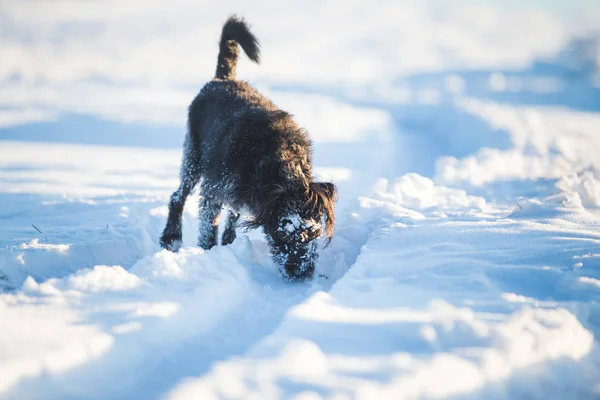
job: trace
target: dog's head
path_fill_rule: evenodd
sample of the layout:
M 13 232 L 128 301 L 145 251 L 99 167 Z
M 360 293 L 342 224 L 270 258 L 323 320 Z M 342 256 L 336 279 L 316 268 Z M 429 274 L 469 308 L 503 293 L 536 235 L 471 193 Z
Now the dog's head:
M 335 222 L 334 207 L 337 195 L 337 189 L 333 183 L 323 182 L 312 182 L 300 190 L 288 189 L 278 185 L 268 185 L 268 187 L 258 188 L 260 208 L 249 225 L 254 226 L 262 226 L 275 261 L 279 264 L 282 274 L 290 280 L 299 280 L 310 279 L 313 274 L 317 257 L 317 239 L 323 236 L 327 238 L 327 244 L 331 239 Z

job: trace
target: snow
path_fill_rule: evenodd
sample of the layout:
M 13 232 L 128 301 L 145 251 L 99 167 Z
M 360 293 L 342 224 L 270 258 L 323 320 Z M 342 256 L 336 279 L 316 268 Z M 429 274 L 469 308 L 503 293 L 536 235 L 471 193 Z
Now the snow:
M 438 160 L 437 166 L 440 177 L 446 181 L 466 180 L 475 185 L 479 185 L 498 180 L 552 178 L 558 178 L 568 174 L 578 173 L 589 167 L 600 169 L 599 159 L 594 155 L 600 150 L 598 141 L 592 139 L 597 135 L 596 128 L 600 122 L 600 117 L 597 113 L 579 112 L 554 108 L 508 107 L 504 105 L 487 104 L 471 100 L 464 103 L 464 108 L 488 121 L 495 130 L 506 130 L 509 134 L 512 145 L 509 149 L 482 148 L 475 154 L 460 159 L 450 156 Z
M 106 0 L 106 4 L 62 2 L 51 5 L 14 1 L 4 6 L 0 86 L 0 399 L 427 399 L 431 398 L 550 399 L 587 399 L 600 397 L 600 308 L 600 135 L 600 94 L 598 84 L 598 5 L 591 2 L 442 2 L 378 2 L 371 5 L 293 2 L 275 10 L 265 2 L 217 6 L 174 0 L 167 11 L 161 4 Z M 232 8 L 248 17 L 261 41 L 265 63 L 258 67 L 241 60 L 239 72 L 295 116 L 314 138 L 315 175 L 335 181 L 340 190 L 334 238 L 327 247 L 322 241 L 315 279 L 294 284 L 281 279 L 261 231 L 239 232 L 234 244 L 205 251 L 197 247 L 198 195 L 191 196 L 183 212 L 183 246 L 177 254 L 160 249 L 157 241 L 166 221 L 168 198 L 177 186 L 186 107 L 198 88 L 213 71 L 219 25 Z M 87 115 L 76 125 L 61 125 L 72 114 Z

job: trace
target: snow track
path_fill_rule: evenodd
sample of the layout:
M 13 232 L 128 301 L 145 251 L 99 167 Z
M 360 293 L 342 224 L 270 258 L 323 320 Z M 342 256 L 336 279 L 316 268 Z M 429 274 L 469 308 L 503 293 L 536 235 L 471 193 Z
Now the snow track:
M 600 237 L 596 229 L 573 229 L 573 215 L 563 214 L 536 223 L 489 214 L 428 218 L 413 210 L 403 209 L 401 197 L 392 198 L 384 193 L 373 199 L 362 199 L 363 215 L 355 216 L 363 227 L 378 221 L 352 269 L 327 292 L 320 291 L 288 312 L 283 322 L 245 356 L 218 363 L 209 374 L 181 385 L 171 394 L 171 399 L 217 398 L 332 398 L 426 398 L 460 396 L 503 398 L 526 397 L 559 398 L 577 393 L 580 398 L 593 397 L 600 368 L 592 332 L 598 332 L 599 309 L 591 301 L 598 297 L 593 278 L 581 278 L 591 273 L 596 276 L 599 264 L 591 259 L 584 272 L 575 263 L 598 248 Z M 570 380 L 556 380 L 556 374 L 569 369 L 579 380 L 575 387 Z M 467 195 L 457 193 L 456 201 L 463 204 Z M 522 372 L 536 370 L 534 375 Z
M 155 398 L 176 384 L 181 377 L 200 375 L 208 371 L 213 362 L 243 353 L 273 331 L 290 308 L 304 301 L 316 291 L 329 289 L 335 280 L 321 277 L 310 284 L 291 284 L 281 280 L 266 251 L 266 243 L 241 236 L 232 246 L 215 248 L 209 251 L 188 247 L 176 254 L 161 251 L 137 261 L 129 270 L 101 265 L 79 271 L 63 279 L 53 278 L 39 284 L 31 277 L 25 279 L 22 294 L 3 294 L 2 307 L 8 320 L 19 318 L 10 311 L 16 308 L 29 310 L 28 323 L 43 325 L 51 321 L 61 333 L 48 349 L 28 355 L 24 354 L 0 365 L 4 378 L 0 382 L 0 390 L 6 391 L 6 397 L 20 396 L 35 398 L 37 393 L 44 393 L 44 398 L 129 398 L 133 390 L 142 398 Z M 341 234 L 323 254 L 320 268 L 339 277 L 349 268 L 344 260 L 355 260 L 362 242 L 354 243 Z M 73 320 L 79 320 L 90 329 L 90 334 L 80 338 L 72 325 Z M 38 342 L 34 331 L 30 336 L 20 337 L 21 342 L 32 344 Z M 87 349 L 84 357 L 68 359 L 77 348 Z M 37 251 L 60 251 L 55 247 L 38 244 Z M 56 371 L 53 359 L 63 359 L 64 367 Z M 188 218 L 184 228 L 187 232 L 192 219 Z M 18 339 L 10 335 L 4 338 L 7 342 Z M 78 257 L 78 252 L 70 252 L 66 257 Z M 48 308 L 55 310 L 50 316 L 45 315 Z M 52 256 L 45 260 L 52 263 Z M 110 384 L 119 380 L 119 385 Z

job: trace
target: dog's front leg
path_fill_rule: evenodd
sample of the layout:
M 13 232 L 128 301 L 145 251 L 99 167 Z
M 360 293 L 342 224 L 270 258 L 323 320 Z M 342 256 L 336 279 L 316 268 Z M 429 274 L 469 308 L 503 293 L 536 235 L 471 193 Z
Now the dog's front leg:
M 217 240 L 219 220 L 221 208 L 221 205 L 202 196 L 199 203 L 199 234 L 198 245 L 204 249 L 207 250 L 217 245 Z
M 185 140 L 184 149 L 184 153 L 180 171 L 180 186 L 171 196 L 169 204 L 169 212 L 166 226 L 160 238 L 160 244 L 162 248 L 172 251 L 178 251 L 182 244 L 182 228 L 181 223 L 182 215 L 186 200 L 200 179 L 199 161 L 199 153 L 194 151 L 188 135 Z
M 160 244 L 162 248 L 172 251 L 177 251 L 180 249 L 182 242 L 182 229 L 181 222 L 183 210 L 185 202 L 193 187 L 193 185 L 186 182 L 182 182 L 181 186 L 172 194 L 169 205 L 169 213 L 166 226 L 160 239 Z

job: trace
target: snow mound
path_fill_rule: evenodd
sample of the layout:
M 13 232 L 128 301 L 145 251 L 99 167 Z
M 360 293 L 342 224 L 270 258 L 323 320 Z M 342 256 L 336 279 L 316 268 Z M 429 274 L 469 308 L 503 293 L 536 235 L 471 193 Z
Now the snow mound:
M 99 292 L 104 290 L 113 291 L 118 291 L 132 289 L 138 286 L 141 282 L 137 276 L 127 271 L 120 266 L 115 266 L 111 267 L 102 265 L 97 265 L 92 270 L 86 269 L 80 270 L 68 278 L 68 285 L 74 289 L 84 291 Z
M 513 217 L 521 217 L 525 215 L 532 215 L 538 213 L 545 214 L 563 211 L 582 211 L 580 210 L 596 211 L 600 206 L 600 183 L 594 171 L 586 171 L 579 174 L 572 174 L 564 176 L 555 183 L 554 188 L 555 193 L 550 195 L 539 198 L 535 198 L 520 197 L 515 200 L 516 207 L 510 215 Z
M 391 183 L 383 179 L 379 180 L 374 188 L 377 198 L 414 210 L 426 210 L 434 208 L 438 210 L 482 210 L 486 208 L 486 201 L 481 197 L 467 195 L 464 190 L 450 188 L 434 184 L 433 180 L 415 173 L 408 173 L 398 178 Z
M 494 148 L 482 148 L 474 154 L 460 159 L 452 156 L 439 158 L 436 163 L 436 176 L 440 181 L 450 183 L 468 182 L 477 186 L 496 181 L 521 180 L 535 180 L 541 178 L 557 178 L 591 168 L 600 169 L 600 159 L 596 156 L 600 151 L 600 142 L 596 133 L 600 120 L 600 114 L 587 112 L 578 112 L 557 108 L 534 108 L 510 106 L 470 99 L 460 103 L 465 111 L 476 115 L 486 122 L 500 134 L 505 131 L 510 137 L 513 146 L 505 150 Z
M 60 244 L 40 243 L 39 238 L 35 238 L 28 243 L 23 243 L 17 248 L 25 250 L 32 249 L 37 249 L 49 251 L 54 251 L 58 253 L 63 253 L 68 251 L 70 246 L 67 244 Z
M 467 194 L 465 190 L 452 188 L 436 184 L 430 179 L 415 173 L 408 173 L 391 181 L 382 178 L 377 181 L 370 191 L 371 196 L 358 198 L 357 205 L 360 211 L 354 214 L 354 218 L 360 218 L 364 223 L 378 225 L 389 223 L 389 217 L 403 217 L 397 223 L 410 223 L 409 221 L 423 220 L 430 217 L 446 218 L 450 215 L 471 216 L 480 216 L 487 215 L 496 211 L 492 206 L 488 205 L 484 198 Z
M 578 202 L 582 207 L 596 208 L 600 207 L 600 179 L 598 173 L 594 171 L 586 171 L 580 174 L 572 174 L 562 177 L 556 184 L 557 188 L 564 192 L 576 194 L 578 198 Z

